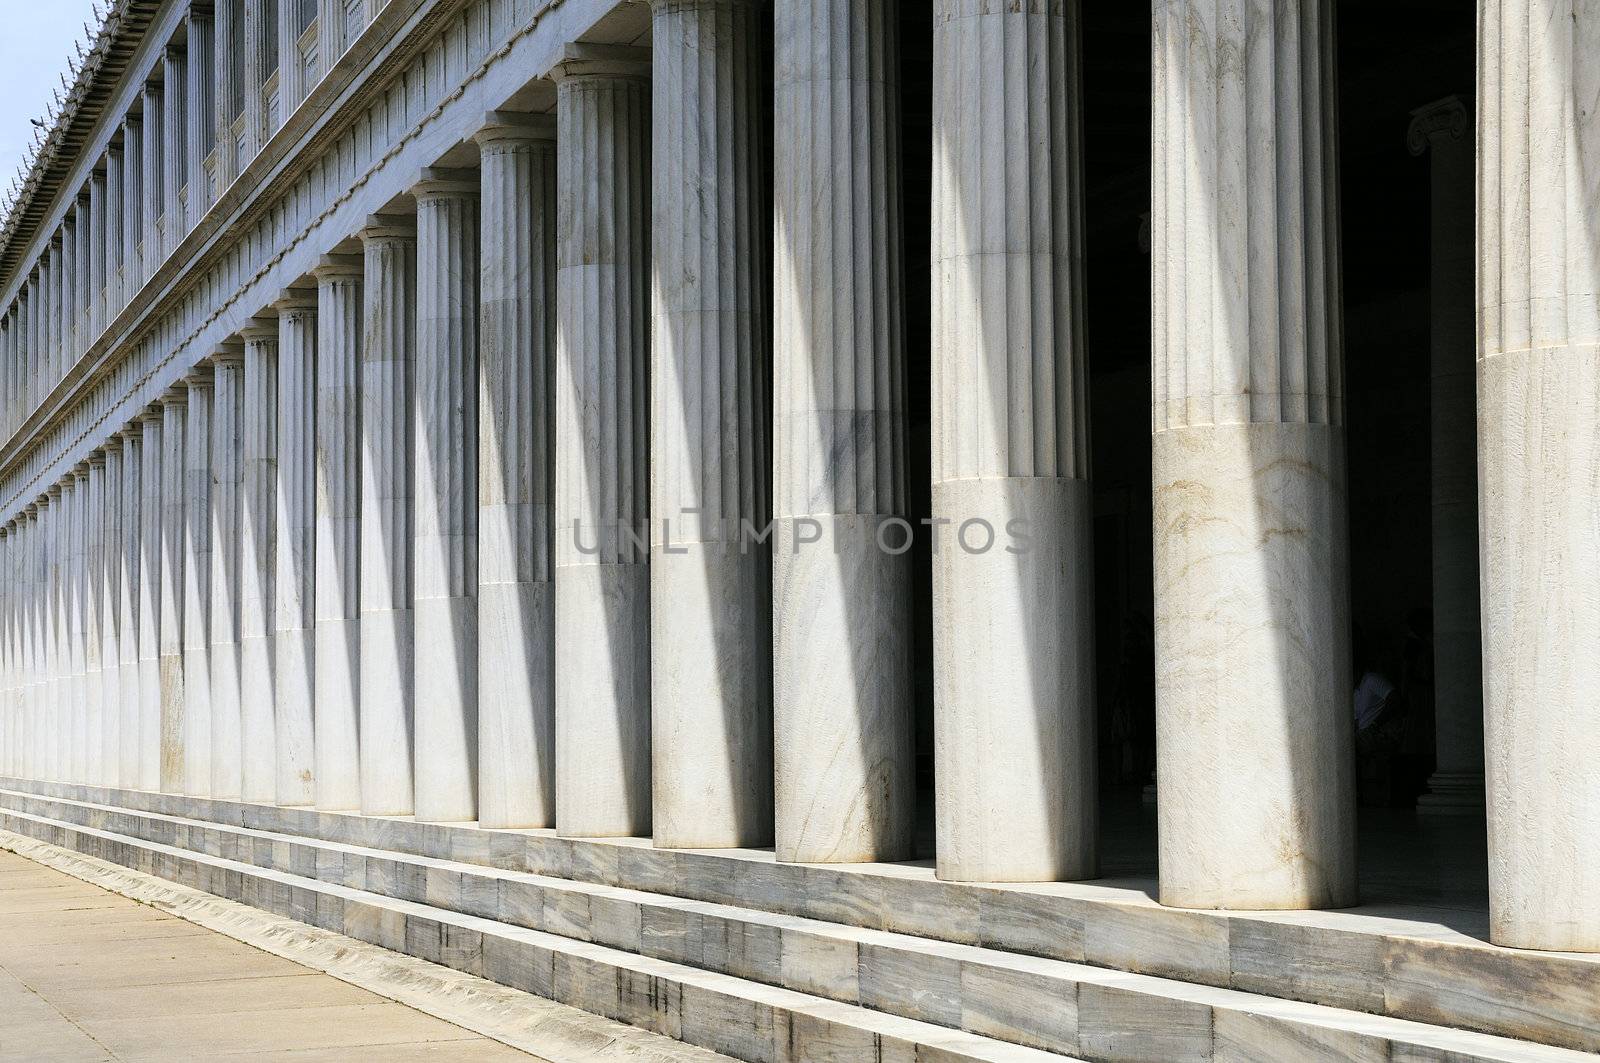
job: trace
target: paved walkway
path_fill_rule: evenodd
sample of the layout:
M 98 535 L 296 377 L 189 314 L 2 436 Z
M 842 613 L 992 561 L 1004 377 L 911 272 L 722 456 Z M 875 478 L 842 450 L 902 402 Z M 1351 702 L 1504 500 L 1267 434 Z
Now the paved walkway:
M 530 1063 L 533 1058 L 500 1043 L 0 849 L 0 1063 L 87 1063 L 91 1061 L 256 1060 L 309 1063 L 358 1061 L 484 1063 Z

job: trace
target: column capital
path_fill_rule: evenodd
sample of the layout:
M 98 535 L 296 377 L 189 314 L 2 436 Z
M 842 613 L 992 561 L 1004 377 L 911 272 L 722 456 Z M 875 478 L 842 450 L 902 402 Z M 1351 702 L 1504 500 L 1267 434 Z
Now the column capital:
M 226 365 L 231 366 L 242 365 L 244 357 L 244 341 L 240 339 L 228 339 L 219 343 L 217 348 L 209 357 L 210 364 L 214 367 Z
M 59 499 L 63 492 L 64 486 L 60 481 L 47 487 L 42 497 L 44 505 L 52 504 L 53 500 Z
M 416 223 L 413 215 L 389 215 L 375 214 L 368 216 L 364 225 L 355 235 L 364 242 L 389 239 L 397 239 L 414 241 L 416 237 Z
M 248 320 L 238 333 L 241 340 L 247 343 L 278 339 L 279 327 L 276 317 L 262 316 L 254 316 Z
M 160 423 L 162 416 L 162 406 L 165 396 L 158 398 L 138 413 L 134 418 L 135 424 L 142 425 L 148 423 Z M 138 429 L 142 434 L 142 428 Z
M 317 299 L 315 288 L 286 288 L 278 299 L 269 305 L 281 314 L 290 313 L 297 313 L 316 309 Z
M 186 406 L 188 399 L 188 389 L 186 381 L 175 384 L 162 394 L 158 401 L 163 410 L 170 408 Z
M 650 79 L 652 49 L 645 47 L 591 44 L 570 42 L 565 45 L 562 58 L 549 72 L 547 76 L 558 83 L 565 80 L 592 77 Z
M 319 281 L 361 280 L 364 274 L 362 256 L 354 254 L 329 254 L 322 256 L 310 272 Z
M 472 135 L 472 139 L 481 147 L 497 144 L 521 144 L 554 141 L 557 135 L 557 123 L 555 115 L 547 113 L 500 111 L 490 111 L 485 114 L 482 126 Z
M 92 456 L 84 459 L 74 466 L 69 475 L 74 483 L 86 483 L 90 475 L 93 460 Z
M 211 387 L 213 382 L 212 366 L 209 357 L 194 365 L 182 378 L 181 385 L 190 390 L 203 390 Z
M 426 197 L 453 197 L 466 196 L 477 197 L 481 191 L 477 170 L 462 168 L 426 167 L 422 170 L 421 179 L 408 190 L 410 194 L 419 199 Z
M 114 451 L 120 451 L 123 447 L 123 432 L 117 432 L 109 436 L 102 444 L 101 448 L 102 452 L 108 454 Z
M 104 469 L 106 462 L 106 455 L 103 447 L 92 452 L 85 460 L 85 464 L 88 470 L 92 470 L 96 468 Z
M 1407 131 L 1406 140 L 1408 149 L 1413 156 L 1420 156 L 1437 137 L 1459 140 L 1468 134 L 1471 116 L 1467 102 L 1459 95 L 1453 94 L 1411 110 L 1412 119 Z

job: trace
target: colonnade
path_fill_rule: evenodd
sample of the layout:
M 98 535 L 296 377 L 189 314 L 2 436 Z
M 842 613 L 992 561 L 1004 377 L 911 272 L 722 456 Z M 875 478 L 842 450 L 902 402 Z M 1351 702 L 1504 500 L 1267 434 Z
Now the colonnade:
M 654 0 L 651 49 L 571 44 L 557 67 L 554 116 L 491 112 L 471 134 L 480 166 L 418 172 L 410 212 L 369 217 L 299 281 L 5 526 L 0 765 L 6 774 L 588 836 L 651 835 L 663 847 L 775 846 L 779 860 L 827 862 L 907 859 L 914 827 L 908 478 L 933 479 L 937 874 L 980 882 L 1085 878 L 1097 874 L 1092 601 L 1077 13 L 1073 5 L 934 5 L 932 469 L 908 462 L 903 216 L 894 17 L 876 0 L 776 4 L 774 108 L 765 109 L 757 0 Z M 1160 900 L 1191 907 L 1328 908 L 1356 901 L 1337 171 L 1330 3 L 1306 0 L 1224 20 L 1217 0 L 1158 0 L 1153 25 L 1152 346 Z M 1600 510 L 1590 474 L 1600 353 L 1600 205 L 1594 194 L 1600 139 L 1576 116 L 1600 74 L 1569 59 L 1600 38 L 1592 11 L 1533 34 L 1534 0 L 1483 0 L 1478 179 L 1485 728 L 1494 939 L 1537 948 L 1600 949 L 1600 853 L 1582 832 L 1600 811 L 1600 724 L 1593 711 Z M 63 241 L 5 324 L 11 363 L 69 365 L 82 297 L 58 272 L 77 241 Z M 183 173 L 149 168 L 157 142 L 146 93 L 143 186 Z M 129 192 L 134 133 L 100 195 Z

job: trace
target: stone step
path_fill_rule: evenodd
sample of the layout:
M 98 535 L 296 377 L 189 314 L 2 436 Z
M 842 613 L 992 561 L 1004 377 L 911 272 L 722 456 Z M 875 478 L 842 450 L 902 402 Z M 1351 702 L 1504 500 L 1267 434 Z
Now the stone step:
M 82 853 L 486 979 L 743 1060 L 777 1063 L 822 1063 L 873 1059 L 903 1063 L 1057 1063 L 1067 1057 L 708 971 L 415 902 L 106 831 L 7 810 L 0 812 L 0 829 Z
M 473 824 L 442 824 L 137 791 L 0 779 L 0 787 L 25 797 L 77 800 L 114 809 L 154 813 L 565 879 L 1053 959 L 1594 1052 L 1600 1050 L 1600 956 L 1542 953 L 1495 947 L 1455 928 L 1460 912 L 1226 912 L 1170 909 L 1159 905 L 1138 889 L 1103 883 L 987 885 L 938 881 L 930 867 L 910 864 L 818 865 L 778 864 L 769 850 L 680 851 L 656 849 L 645 839 L 564 839 L 547 830 L 484 830 Z
M 1077 964 L 625 889 L 149 813 L 135 813 L 75 802 L 33 800 L 32 811 L 77 825 L 114 824 L 118 833 L 397 899 L 582 941 L 1033 1047 L 1098 1060 L 1271 1058 L 1500 1060 L 1574 1058 L 1569 1052 L 1423 1024 Z

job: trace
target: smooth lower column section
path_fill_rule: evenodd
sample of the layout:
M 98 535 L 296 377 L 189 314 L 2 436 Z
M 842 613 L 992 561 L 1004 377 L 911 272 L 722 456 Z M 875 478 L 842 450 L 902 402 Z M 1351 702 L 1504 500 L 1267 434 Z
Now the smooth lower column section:
M 482 316 L 479 382 L 479 505 L 478 670 L 480 678 L 479 821 L 484 827 L 549 827 L 555 824 L 554 627 L 551 570 L 554 437 L 556 120 L 549 116 L 494 114 L 475 138 L 480 146 L 482 195 Z
M 185 716 L 188 691 L 185 672 L 186 562 L 188 555 L 188 516 L 185 487 L 188 476 L 187 424 L 189 388 L 180 383 L 161 398 L 162 420 L 159 616 L 160 791 L 183 794 L 186 781 L 185 741 L 189 733 Z
M 240 639 L 242 531 L 241 502 L 243 472 L 242 421 L 244 414 L 244 356 L 242 345 L 230 343 L 212 357 L 213 375 L 211 433 L 211 498 L 210 641 L 211 783 L 210 796 L 222 800 L 240 800 L 243 790 L 243 735 Z
M 767 846 L 773 835 L 770 550 L 750 532 L 764 530 L 771 516 L 767 402 L 771 355 L 767 289 L 770 219 L 765 216 L 766 143 L 760 29 L 769 11 L 751 0 L 661 0 L 653 6 L 652 334 L 650 388 L 651 545 L 650 574 L 653 835 L 657 847 Z
M 912 729 L 910 561 L 906 553 L 905 381 L 895 13 L 876 0 L 819 0 L 776 8 L 774 328 L 774 686 L 776 855 L 784 861 L 839 862 L 905 859 L 913 848 L 914 756 Z
M 362 262 L 358 256 L 326 256 L 314 271 L 318 284 L 316 451 L 315 710 L 316 804 L 323 810 L 357 810 L 361 808 L 359 728 L 361 694 L 359 653 L 361 510 L 360 476 L 361 396 Z
M 257 803 L 274 803 L 277 798 L 276 674 L 274 649 L 277 620 L 275 589 L 278 572 L 277 535 L 278 461 L 278 321 L 256 319 L 242 331 L 244 353 L 241 443 L 242 480 L 240 501 L 239 624 L 241 775 L 241 799 Z
M 139 418 L 142 443 L 141 483 L 142 487 L 138 550 L 138 686 L 139 692 L 138 787 L 148 791 L 161 790 L 161 760 L 163 725 L 160 650 L 162 596 L 163 460 L 165 448 L 163 436 L 164 420 L 159 403 L 146 410 Z
M 586 52 L 558 67 L 559 172 L 586 178 L 562 180 L 558 188 L 559 213 L 556 387 L 555 595 L 556 631 L 556 828 L 562 836 L 640 836 L 651 831 L 647 417 L 649 93 L 647 52 Z
M 1600 721 L 1595 694 L 1600 683 L 1600 424 L 1593 400 L 1600 390 L 1600 155 L 1592 102 L 1600 92 L 1600 10 L 1590 3 L 1554 6 L 1530 0 L 1480 4 L 1478 44 L 1478 449 L 1480 474 L 1485 750 L 1489 852 L 1490 936 L 1499 946 L 1600 952 L 1600 851 L 1593 832 L 1600 815 Z
M 361 415 L 361 500 L 360 685 L 363 695 L 360 707 L 361 811 L 368 815 L 409 815 L 413 810 L 413 670 L 411 601 L 413 380 L 416 352 L 416 231 L 408 218 L 373 218 L 362 232 L 364 260 Z
M 184 431 L 185 448 L 184 491 L 185 531 L 183 621 L 184 727 L 185 793 L 194 796 L 211 796 L 212 719 L 211 715 L 210 626 L 212 546 L 211 529 L 211 458 L 213 390 L 211 367 L 205 364 L 185 377 L 188 388 L 187 416 Z
M 477 817 L 477 505 L 477 452 L 478 182 L 473 171 L 434 170 L 412 189 L 417 201 L 417 331 L 413 453 L 415 483 L 414 566 L 415 815 L 425 821 L 466 821 Z
M 1308 2 L 1247 9 L 1239 19 L 1220 0 L 1177 0 L 1157 6 L 1154 27 L 1152 232 L 1155 628 L 1160 896 L 1163 904 L 1207 908 L 1282 909 L 1340 907 L 1356 901 L 1342 364 L 1329 5 Z
M 1406 140 L 1413 155 L 1430 152 L 1431 190 L 1430 234 L 1431 490 L 1434 721 L 1436 761 L 1428 792 L 1418 800 L 1418 811 L 1478 815 L 1484 814 L 1483 678 L 1479 578 L 1478 501 L 1473 225 L 1475 186 L 1471 116 L 1461 98 L 1452 96 L 1415 110 Z
M 141 775 L 140 750 L 144 741 L 141 718 L 140 638 L 143 594 L 141 565 L 143 524 L 149 504 L 144 489 L 145 468 L 143 422 L 136 420 L 121 433 L 122 455 L 122 537 L 118 549 L 118 598 L 120 602 L 117 645 L 120 730 L 118 785 L 130 789 L 145 788 Z
M 279 301 L 277 487 L 276 508 L 277 575 L 274 591 L 275 714 L 277 769 L 277 804 L 289 806 L 311 805 L 315 798 L 314 756 L 315 498 L 316 300 L 314 292 L 292 291 Z
M 933 125 L 932 519 L 941 536 L 934 557 L 935 752 L 937 875 L 945 880 L 1042 881 L 1095 877 L 1097 804 L 1091 525 L 1082 288 L 1082 204 L 1078 3 L 1038 11 L 996 7 L 973 13 L 957 0 L 939 0 L 935 11 Z

